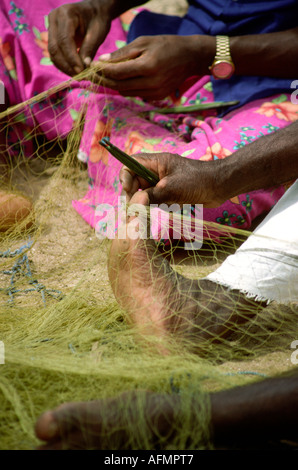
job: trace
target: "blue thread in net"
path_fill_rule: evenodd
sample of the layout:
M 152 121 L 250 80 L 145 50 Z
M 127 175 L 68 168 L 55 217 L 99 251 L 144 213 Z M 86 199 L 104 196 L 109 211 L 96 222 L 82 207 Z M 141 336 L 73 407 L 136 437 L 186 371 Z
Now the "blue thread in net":
M 227 376 L 246 375 L 253 375 L 262 377 L 266 378 L 269 376 L 263 373 L 252 371 L 237 371 L 239 372 L 231 373 L 233 372 L 229 373 L 223 374 Z
M 48 289 L 42 284 L 38 282 L 38 280 L 34 279 L 30 266 L 30 262 L 26 253 L 22 254 L 29 250 L 33 246 L 33 241 L 29 237 L 29 241 L 18 249 L 14 251 L 8 250 L 4 252 L 0 253 L 0 258 L 18 258 L 10 270 L 3 270 L 2 273 L 6 275 L 10 275 L 10 285 L 6 288 L 0 288 L 0 291 L 5 292 L 9 297 L 8 303 L 13 303 L 15 299 L 15 294 L 22 293 L 36 292 L 40 293 L 44 306 L 46 306 L 46 295 L 59 300 L 64 296 L 60 290 Z M 28 278 L 28 284 L 32 286 L 32 287 L 25 289 L 17 289 L 15 286 L 15 281 L 18 276 L 24 276 Z

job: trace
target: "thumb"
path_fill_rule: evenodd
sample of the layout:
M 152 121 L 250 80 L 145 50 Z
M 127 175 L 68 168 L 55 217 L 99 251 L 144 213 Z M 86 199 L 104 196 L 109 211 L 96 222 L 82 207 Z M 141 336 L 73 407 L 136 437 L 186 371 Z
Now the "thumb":
M 82 60 L 85 65 L 89 65 L 93 59 L 99 47 L 103 42 L 110 28 L 110 24 L 105 24 L 103 25 L 101 19 L 95 18 L 90 24 L 88 28 L 80 49 L 79 54 Z
M 149 197 L 147 192 L 145 191 L 137 191 L 133 196 L 131 200 L 130 199 L 130 204 L 140 204 L 146 206 L 150 205 L 149 204 Z
M 158 205 L 164 203 L 169 203 L 171 202 L 169 196 L 167 188 L 168 177 L 164 177 L 157 185 L 144 190 L 143 192 L 146 192 L 148 196 L 149 202 L 149 204 L 156 204 Z
M 118 62 L 139 57 L 140 53 L 140 50 L 136 49 L 135 47 L 131 45 L 126 45 L 128 46 L 124 46 L 117 50 L 109 54 L 104 54 L 99 57 L 99 60 L 107 61 L 108 60 L 112 62 Z

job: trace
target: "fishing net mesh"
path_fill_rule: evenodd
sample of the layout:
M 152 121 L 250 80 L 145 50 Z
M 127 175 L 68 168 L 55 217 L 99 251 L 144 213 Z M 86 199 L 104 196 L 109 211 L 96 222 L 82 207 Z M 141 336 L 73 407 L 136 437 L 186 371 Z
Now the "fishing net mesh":
M 219 292 L 205 291 L 204 318 L 199 321 L 190 315 L 180 323 L 175 295 L 179 289 L 167 289 L 169 280 L 178 286 L 182 276 L 195 281 L 183 290 L 185 308 L 194 297 L 196 281 L 213 271 L 245 240 L 250 233 L 225 226 L 204 223 L 205 239 L 202 248 L 194 251 L 184 250 L 176 243 L 164 248 L 151 241 L 142 252 L 143 260 L 142 267 L 133 261 L 126 262 L 124 283 L 122 269 L 127 253 L 122 252 L 113 270 L 114 280 L 120 289 L 124 284 L 133 289 L 137 276 L 144 279 L 146 305 L 143 312 L 138 302 L 139 292 L 133 292 L 132 297 L 119 303 L 114 296 L 107 268 L 111 240 L 101 240 L 73 209 L 71 201 L 83 195 L 88 186 L 87 167 L 76 159 L 89 100 L 76 116 L 72 131 L 51 141 L 45 137 L 39 127 L 27 127 L 34 149 L 31 158 L 25 157 L 21 135 L 11 145 L 9 137 L 24 116 L 36 123 L 36 104 L 46 102 L 53 107 L 49 98 L 72 87 L 70 81 L 3 112 L 0 116 L 1 128 L 1 147 L 9 161 L 10 171 L 2 186 L 17 194 L 24 194 L 32 201 L 34 209 L 25 220 L 0 234 L 0 336 L 3 362 L 0 366 L 0 395 L 1 449 L 33 449 L 39 444 L 34 432 L 34 424 L 41 413 L 65 402 L 86 401 L 116 396 L 125 390 L 148 390 L 169 396 L 178 395 L 184 406 L 184 419 L 168 425 L 177 427 L 176 437 L 170 448 L 211 448 L 208 392 L 245 384 L 292 368 L 290 343 L 298 337 L 295 306 L 266 305 L 248 301 L 244 312 L 232 294 L 219 298 L 222 305 L 226 302 L 232 313 L 223 332 L 209 326 L 207 320 L 214 317 Z M 145 401 L 140 392 L 138 406 L 138 420 L 132 423 L 125 405 L 122 414 L 131 432 L 129 447 L 147 449 L 152 445 L 146 432 L 146 419 L 142 411 Z M 126 310 L 137 312 L 140 318 L 145 318 L 148 304 L 157 305 L 160 298 L 164 301 L 166 322 L 171 325 L 169 334 L 165 335 L 144 320 L 136 326 L 134 319 Z M 216 242 L 208 238 L 208 230 L 222 233 Z M 75 79 L 87 79 L 90 70 Z M 191 402 L 196 397 L 195 411 Z M 136 243 L 137 256 L 141 247 Z M 119 445 L 115 436 L 114 449 Z M 53 129 L 55 125 L 55 112 L 53 112 Z M 118 285 L 117 268 L 121 277 Z

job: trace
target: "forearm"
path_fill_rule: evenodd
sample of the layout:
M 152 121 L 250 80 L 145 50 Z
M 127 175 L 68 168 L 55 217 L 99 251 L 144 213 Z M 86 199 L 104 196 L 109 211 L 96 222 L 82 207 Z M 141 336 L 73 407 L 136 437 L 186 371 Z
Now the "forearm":
M 237 195 L 253 190 L 264 189 L 280 185 L 289 182 L 298 178 L 298 120 L 291 125 L 270 135 L 262 137 L 256 141 L 242 148 L 227 158 L 213 162 L 217 190 L 221 198 L 225 200 Z
M 264 34 L 233 37 L 230 38 L 230 43 L 231 55 L 235 65 L 235 75 L 260 76 L 266 76 L 284 78 L 298 78 L 298 28 L 289 30 L 280 32 Z
M 235 75 L 244 76 L 266 76 L 280 78 L 298 78 L 298 28 L 280 32 L 263 34 L 230 37 L 230 44 L 231 56 L 235 66 Z M 193 68 L 192 72 L 199 75 L 206 74 L 210 74 L 210 69 L 216 53 L 216 40 L 214 36 L 194 35 L 189 37 L 189 49 L 193 59 Z
M 233 445 L 238 442 L 253 442 L 261 440 L 265 442 L 271 439 L 294 439 L 298 437 L 297 425 L 298 417 L 298 374 L 291 377 L 269 379 L 249 385 L 211 394 L 210 396 L 211 404 L 211 425 L 214 443 L 217 446 Z

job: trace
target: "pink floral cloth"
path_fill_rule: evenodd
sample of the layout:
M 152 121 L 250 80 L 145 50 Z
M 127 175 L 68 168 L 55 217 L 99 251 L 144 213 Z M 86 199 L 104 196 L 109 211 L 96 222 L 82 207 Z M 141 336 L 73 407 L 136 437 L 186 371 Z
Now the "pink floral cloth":
M 88 84 L 74 82 L 71 88 L 31 105 L 31 114 L 18 117 L 18 122 L 12 122 L 8 138 L 10 149 L 18 153 L 20 144 L 28 155 L 34 153 L 34 145 L 30 138 L 30 130 L 37 127 L 50 139 L 66 137 L 72 128 L 82 105 L 88 104 L 84 131 L 78 157 L 88 165 L 89 177 L 89 190 L 82 198 L 73 202 L 73 207 L 86 221 L 105 237 L 108 229 L 104 216 L 96 211 L 97 206 L 105 204 L 109 207 L 117 204 L 121 189 L 119 178 L 120 163 L 99 145 L 98 141 L 106 135 L 114 144 L 130 154 L 141 152 L 172 152 L 188 158 L 213 161 L 224 158 L 262 136 L 272 133 L 298 119 L 298 105 L 291 104 L 290 93 L 259 99 L 229 113 L 219 118 L 214 110 L 191 114 L 167 115 L 152 111 L 156 105 L 137 98 L 126 98 L 110 90 L 99 87 L 96 92 L 88 90 Z M 51 10 L 66 2 L 62 0 L 50 0 L 39 2 L 37 8 L 34 1 L 20 0 L 2 0 L 0 8 L 0 78 L 4 83 L 10 105 L 18 104 L 70 78 L 54 67 L 50 59 L 47 47 L 48 31 L 47 16 Z M 204 220 L 242 229 L 248 229 L 253 219 L 270 210 L 285 192 L 285 186 L 242 194 L 226 202 L 216 209 L 203 209 Z M 157 105 L 167 106 L 214 102 L 210 78 L 206 76 L 199 79 L 191 79 L 184 83 L 176 93 Z M 137 10 L 126 13 L 114 21 L 109 34 L 96 56 L 106 52 L 111 52 L 125 44 L 129 26 Z

